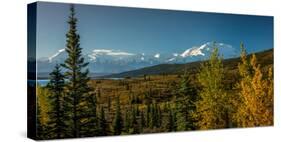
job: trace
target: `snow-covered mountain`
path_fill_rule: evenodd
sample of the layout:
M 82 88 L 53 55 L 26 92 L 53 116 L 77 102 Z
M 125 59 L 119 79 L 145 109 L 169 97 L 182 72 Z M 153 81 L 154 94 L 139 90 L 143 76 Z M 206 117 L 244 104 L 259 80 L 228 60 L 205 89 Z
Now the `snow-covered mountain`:
M 224 57 L 225 59 L 227 58 L 231 58 L 238 57 L 239 55 L 239 51 L 231 45 L 223 43 L 220 43 L 208 42 L 204 44 L 199 46 L 195 46 L 186 50 L 179 55 L 179 57 L 184 58 L 184 62 L 189 62 L 201 60 L 204 60 L 208 59 L 210 55 L 214 49 L 214 48 L 218 48 L 219 55 Z
M 63 59 L 67 57 L 67 55 L 64 48 L 59 50 L 57 51 L 59 52 L 57 52 L 51 56 L 49 58 L 48 56 L 48 61 L 51 62 L 52 62 L 53 59 L 58 58 L 59 55 L 61 60 L 62 59 Z
M 226 58 L 230 58 L 239 56 L 239 52 L 235 48 L 230 45 L 223 43 L 215 43 L 215 47 L 213 42 L 207 42 L 205 44 L 188 48 L 184 51 L 179 51 L 179 53 L 164 54 L 160 52 L 158 53 L 144 54 L 146 53 L 132 53 L 124 51 L 113 50 L 103 49 L 95 49 L 88 53 L 83 55 L 86 61 L 90 62 L 89 67 L 91 72 L 100 73 L 117 73 L 126 71 L 133 70 L 149 66 L 166 63 L 170 64 L 177 63 L 184 63 L 207 59 L 216 46 L 219 50 L 219 54 Z M 65 49 L 61 49 L 49 57 L 42 58 L 38 59 L 38 72 L 50 72 L 56 63 L 63 63 L 67 56 Z
M 135 54 L 121 51 L 117 51 L 105 49 L 96 49 L 91 52 L 93 53 L 88 54 L 88 56 L 92 62 L 96 62 L 98 60 L 108 60 L 106 59 L 113 60 L 124 60 L 131 57 L 132 56 L 136 55 Z
M 213 51 L 215 47 L 217 47 L 219 51 L 219 54 L 226 57 L 235 57 L 237 54 L 237 52 L 235 48 L 234 48 L 230 45 L 222 43 L 218 43 L 208 42 L 198 47 L 196 46 L 193 47 L 188 49 L 181 54 L 180 56 L 183 57 L 201 56 L 207 56 Z

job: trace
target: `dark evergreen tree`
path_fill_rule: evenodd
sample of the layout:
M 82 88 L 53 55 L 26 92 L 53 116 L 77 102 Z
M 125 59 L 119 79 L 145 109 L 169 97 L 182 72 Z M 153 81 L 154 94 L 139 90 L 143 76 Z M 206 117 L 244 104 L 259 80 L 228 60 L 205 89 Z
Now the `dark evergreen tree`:
M 150 110 L 150 104 L 147 104 L 146 107 L 146 114 L 145 112 L 146 116 L 146 120 L 145 118 L 146 124 L 146 125 L 144 126 L 149 127 L 150 117 L 150 112 L 151 108 Z
M 144 112 L 142 111 L 140 111 L 140 134 L 146 126 L 145 117 L 144 116 Z
M 108 112 L 110 112 L 111 102 L 111 98 L 109 96 L 107 99 L 107 106 Z
M 138 105 L 138 104 L 135 105 L 136 109 L 136 116 L 140 116 L 140 111 Z
M 133 106 L 132 108 L 131 115 L 131 132 L 129 133 L 135 134 L 139 133 L 139 126 L 137 120 L 137 112 L 138 114 L 137 110 L 138 112 L 137 106 Z
M 195 124 L 196 122 L 194 116 L 193 118 L 193 114 L 195 111 L 196 110 L 195 103 L 198 99 L 197 98 L 196 90 L 194 86 L 194 85 L 191 84 L 191 78 L 190 76 L 186 71 L 181 80 L 179 91 L 177 94 L 176 103 L 176 117 L 177 121 L 176 122 L 178 131 L 190 130 L 194 130 L 195 128 Z
M 136 108 L 137 107 L 133 106 L 131 108 L 132 112 L 131 110 L 131 120 L 132 124 L 131 122 L 131 127 L 133 127 L 133 125 L 137 123 L 136 112 Z
M 95 94 L 85 94 L 84 93 L 85 97 L 81 98 L 81 102 L 80 106 L 81 108 L 81 112 L 79 112 L 80 119 L 78 120 L 82 121 L 80 123 L 80 137 L 85 137 L 96 136 L 100 135 L 99 132 L 98 122 L 98 118 L 96 108 L 97 99 Z
M 174 131 L 176 130 L 176 126 L 175 121 L 176 123 L 175 114 L 175 113 L 173 109 L 171 107 L 168 115 L 168 130 L 169 132 Z
M 156 108 L 157 112 L 156 110 L 157 114 L 156 112 L 157 118 L 156 120 L 158 120 L 156 122 L 156 126 L 159 128 L 162 124 L 162 114 L 161 110 L 160 105 L 157 105 Z
M 154 105 L 152 104 L 148 106 L 150 106 L 149 109 L 150 107 L 149 114 L 149 124 L 148 125 L 150 129 L 154 129 L 153 128 L 155 125 L 155 118 Z
M 187 126 L 186 127 L 187 120 L 186 122 L 185 116 L 182 110 L 181 111 L 182 107 L 179 103 L 176 103 L 176 112 L 175 110 L 176 116 L 175 114 L 176 119 L 175 123 L 177 128 L 175 129 L 178 131 L 185 131 Z
M 50 81 L 46 86 L 51 93 L 48 97 L 48 101 L 50 102 L 51 107 L 50 112 L 48 112 L 49 117 L 50 121 L 48 123 L 48 135 L 52 138 L 61 138 L 65 137 L 66 131 L 66 121 L 64 121 L 64 116 L 65 116 L 63 107 L 64 99 L 64 88 L 65 84 L 64 77 L 58 64 L 56 64 L 55 68 L 50 74 Z
M 130 126 L 131 124 L 130 115 L 130 111 L 129 110 L 125 110 L 125 114 L 124 123 L 124 129 L 125 133 L 129 133 Z
M 116 112 L 115 113 L 115 117 L 113 123 L 113 131 L 114 135 L 120 135 L 122 131 L 123 123 L 121 113 L 120 102 L 119 97 L 120 96 L 116 97 L 116 107 L 115 105 L 116 109 L 115 107 Z
M 159 128 L 161 124 L 161 112 L 160 108 L 154 100 L 153 103 L 148 105 L 148 110 L 147 115 L 148 113 L 147 117 L 148 123 L 147 127 L 149 127 L 151 129 L 155 128 Z
M 163 111 L 166 112 L 170 111 L 169 110 L 169 106 L 168 108 L 169 103 L 167 101 L 164 105 Z
M 75 6 L 71 5 L 70 10 L 70 14 L 68 22 L 69 26 L 68 34 L 66 34 L 67 40 L 66 51 L 68 56 L 64 63 L 62 66 L 66 69 L 65 76 L 68 81 L 66 86 L 67 96 L 65 99 L 68 108 L 66 108 L 68 114 L 66 115 L 71 116 L 71 120 L 72 122 L 68 124 L 72 131 L 72 137 L 76 137 L 91 136 L 96 135 L 92 133 L 96 128 L 96 117 L 95 96 L 92 92 L 92 88 L 88 84 L 90 79 L 88 75 L 90 71 L 87 69 L 88 63 L 84 61 L 84 59 L 82 56 L 82 49 L 80 46 L 80 37 L 77 31 L 77 19 L 75 16 L 75 12 L 74 7 Z
M 45 139 L 45 127 L 42 123 L 41 121 L 42 117 L 40 104 L 39 104 L 37 100 L 36 104 L 37 102 L 37 106 L 36 113 L 37 111 L 36 116 L 36 137 L 39 139 Z
M 99 115 L 100 113 L 99 118 L 99 122 L 98 120 L 99 124 L 98 127 L 99 125 L 99 135 L 104 136 L 108 135 L 107 134 L 107 125 L 105 115 L 104 109 L 105 108 L 101 107 L 100 111 Z

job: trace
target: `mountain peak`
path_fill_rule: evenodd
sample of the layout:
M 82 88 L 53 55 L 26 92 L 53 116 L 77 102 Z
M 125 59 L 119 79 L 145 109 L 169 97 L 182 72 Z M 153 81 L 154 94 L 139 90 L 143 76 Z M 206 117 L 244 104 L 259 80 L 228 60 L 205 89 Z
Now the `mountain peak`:
M 195 46 L 191 48 L 190 48 L 183 52 L 180 56 L 184 58 L 186 57 L 199 56 L 205 56 L 211 53 L 215 46 L 216 47 L 217 47 L 219 51 L 219 54 L 228 57 L 233 57 L 237 56 L 237 52 L 236 49 L 231 46 L 231 45 L 223 43 L 208 42 L 199 46 Z
M 63 52 L 65 51 L 65 48 L 61 49 L 59 49 L 56 53 L 49 57 L 48 60 L 50 62 L 52 62 L 53 59 L 58 56 Z
M 157 53 L 153 56 L 156 58 L 160 58 L 160 53 Z

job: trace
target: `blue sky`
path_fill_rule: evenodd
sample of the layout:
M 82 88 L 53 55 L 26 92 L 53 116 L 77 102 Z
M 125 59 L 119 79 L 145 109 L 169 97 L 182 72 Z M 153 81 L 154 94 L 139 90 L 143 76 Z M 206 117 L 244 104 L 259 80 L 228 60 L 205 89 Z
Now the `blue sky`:
M 180 53 L 189 48 L 195 46 L 199 46 L 207 42 L 214 41 L 229 44 L 238 49 L 241 41 L 244 43 L 248 52 L 255 52 L 271 48 L 273 48 L 273 17 L 263 16 L 235 15 L 226 14 L 208 13 L 181 11 L 176 11 L 149 9 L 99 6 L 87 5 L 75 5 L 76 13 L 78 20 L 78 31 L 81 37 L 81 46 L 86 54 L 95 49 L 107 49 L 123 51 L 134 53 L 139 53 L 152 54 L 159 53 L 163 54 L 176 53 Z M 67 23 L 69 12 L 69 4 L 39 2 L 37 14 L 37 56 L 38 58 L 51 56 L 59 50 L 65 47 L 66 41 L 65 35 L 68 29 Z

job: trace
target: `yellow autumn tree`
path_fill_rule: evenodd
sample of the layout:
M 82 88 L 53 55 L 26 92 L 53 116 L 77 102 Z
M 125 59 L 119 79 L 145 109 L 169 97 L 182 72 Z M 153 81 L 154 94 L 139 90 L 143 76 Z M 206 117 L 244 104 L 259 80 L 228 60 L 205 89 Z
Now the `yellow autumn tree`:
M 237 100 L 235 104 L 237 111 L 234 116 L 238 127 L 247 127 L 264 126 L 273 125 L 273 78 L 272 67 L 269 67 L 268 74 L 264 75 L 261 70 L 260 64 L 257 64 L 257 59 L 254 53 L 249 61 L 248 57 L 247 59 L 247 54 L 243 44 L 241 44 L 241 62 L 238 66 L 239 73 L 241 77 L 240 81 L 237 86 L 239 91 Z
M 228 115 L 228 104 L 229 106 L 228 99 L 228 95 L 224 89 L 223 82 L 224 75 L 224 71 L 222 61 L 223 60 L 219 57 L 218 48 L 216 48 L 216 44 L 214 42 L 214 49 L 209 59 L 206 63 L 202 64 L 202 66 L 198 75 L 198 81 L 200 84 L 202 88 L 199 90 L 201 90 L 198 95 L 199 95 L 199 99 L 196 103 L 196 113 L 194 114 L 197 119 L 197 127 L 204 130 L 207 129 L 213 129 L 224 128 L 228 127 L 229 122 Z
M 50 92 L 46 89 L 45 88 L 40 86 L 39 84 L 36 88 L 37 94 L 37 105 L 39 106 L 37 106 L 40 111 L 40 114 L 37 115 L 40 115 L 40 123 L 45 126 L 46 126 L 49 120 L 49 117 L 48 112 L 50 112 L 50 104 L 48 100 L 48 96 L 50 95 Z
M 42 87 L 38 84 L 36 88 L 36 124 L 36 135 L 38 139 L 45 139 L 50 138 L 48 134 L 46 132 L 48 129 L 48 122 L 50 121 L 49 116 L 50 108 L 50 104 L 48 100 L 48 96 L 50 95 L 49 91 L 43 87 Z

